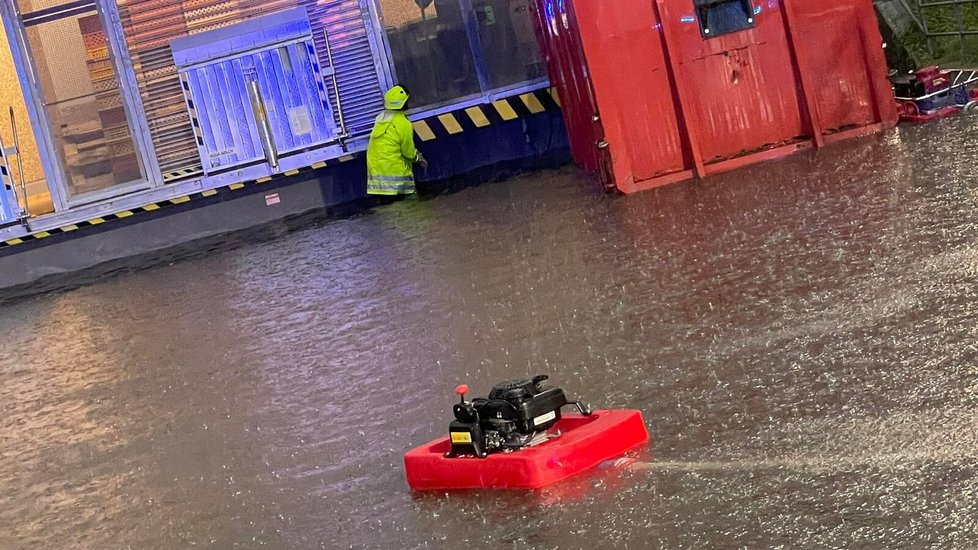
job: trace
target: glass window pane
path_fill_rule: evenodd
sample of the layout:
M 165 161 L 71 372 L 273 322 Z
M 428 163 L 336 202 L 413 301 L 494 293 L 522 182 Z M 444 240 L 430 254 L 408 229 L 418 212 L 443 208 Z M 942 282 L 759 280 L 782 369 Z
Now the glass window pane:
M 20 196 L 20 205 L 28 204 L 33 215 L 45 214 L 53 211 L 53 204 L 47 186 L 38 150 L 28 115 L 26 104 L 14 65 L 10 47 L 2 25 L 0 25 L 0 131 L 4 144 L 9 147 L 14 144 L 13 135 L 6 108 L 11 105 L 15 112 L 20 152 L 20 162 L 13 161 L 11 169 L 17 171 L 17 176 L 15 181 L 19 184 L 21 177 L 19 170 L 23 168 L 23 179 L 26 185 L 28 195 L 26 203 L 19 185 L 17 189 Z
M 544 62 L 538 46 L 534 28 L 533 0 L 473 0 L 473 7 L 477 19 L 480 38 L 484 51 L 490 83 L 493 88 L 505 87 L 546 76 Z
M 750 0 L 695 0 L 698 18 L 702 35 L 706 38 L 712 38 L 754 27 L 753 10 Z
M 70 197 L 138 181 L 144 179 L 142 166 L 136 150 L 112 61 L 109 56 L 104 30 L 96 13 L 92 12 L 50 20 L 28 27 L 27 36 L 40 83 L 44 106 L 51 123 L 57 152 L 61 157 Z
M 443 102 L 481 92 L 458 0 L 379 0 L 386 27 L 398 82 L 407 87 L 412 96 L 411 105 L 415 108 Z

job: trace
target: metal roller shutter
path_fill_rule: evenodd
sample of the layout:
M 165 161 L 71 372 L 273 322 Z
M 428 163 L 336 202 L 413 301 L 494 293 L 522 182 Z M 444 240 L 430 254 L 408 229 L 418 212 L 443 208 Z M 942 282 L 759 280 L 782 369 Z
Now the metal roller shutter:
M 166 182 L 201 173 L 201 164 L 192 127 L 185 106 L 180 83 L 168 43 L 175 38 L 240 22 L 252 18 L 299 6 L 306 8 L 312 26 L 321 66 L 329 67 L 324 30 L 328 32 L 340 93 L 339 103 L 331 86 L 327 87 L 334 114 L 351 136 L 369 132 L 374 116 L 383 107 L 381 85 L 359 0 L 117 0 L 123 29 L 132 59 L 157 156 Z M 341 104 L 343 120 L 338 119 Z

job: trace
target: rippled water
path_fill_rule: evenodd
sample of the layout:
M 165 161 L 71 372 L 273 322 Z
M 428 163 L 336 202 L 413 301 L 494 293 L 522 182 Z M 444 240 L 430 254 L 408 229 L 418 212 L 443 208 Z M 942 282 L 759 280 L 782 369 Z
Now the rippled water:
M 600 195 L 573 169 L 548 172 L 423 201 L 407 202 L 256 243 L 0 307 L 0 548 L 558 548 L 965 548 L 978 546 L 978 194 L 978 131 L 972 118 L 898 131 L 714 178 L 625 198 Z M 409 494 L 402 476 L 401 453 L 446 431 L 456 382 L 485 393 L 496 380 L 545 372 L 571 392 L 599 406 L 640 408 L 655 440 L 636 467 L 595 472 L 537 493 Z

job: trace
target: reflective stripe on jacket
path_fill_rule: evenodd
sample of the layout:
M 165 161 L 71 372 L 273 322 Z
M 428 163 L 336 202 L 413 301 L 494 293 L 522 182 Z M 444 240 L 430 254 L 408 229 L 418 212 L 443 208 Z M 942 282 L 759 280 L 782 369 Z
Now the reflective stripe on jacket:
M 385 195 L 412 194 L 416 191 L 413 174 L 413 164 L 418 154 L 414 144 L 414 136 L 413 125 L 401 111 L 384 110 L 377 118 L 371 134 L 367 151 L 367 169 L 368 173 L 367 194 Z

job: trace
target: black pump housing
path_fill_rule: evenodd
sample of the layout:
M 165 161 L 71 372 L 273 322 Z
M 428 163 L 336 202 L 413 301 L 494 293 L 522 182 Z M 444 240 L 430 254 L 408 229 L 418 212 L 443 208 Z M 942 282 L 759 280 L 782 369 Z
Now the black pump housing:
M 568 400 L 563 390 L 558 387 L 545 388 L 541 385 L 549 376 L 542 375 L 529 379 L 520 379 L 503 382 L 493 387 L 488 398 L 477 398 L 469 402 L 463 401 L 452 407 L 456 420 L 451 423 L 450 430 L 452 445 L 450 456 L 469 455 L 484 457 L 494 450 L 515 450 L 531 444 L 538 440 L 536 436 L 552 428 L 561 419 L 561 408 L 567 405 L 576 405 L 582 414 L 589 415 L 591 410 L 586 406 Z

